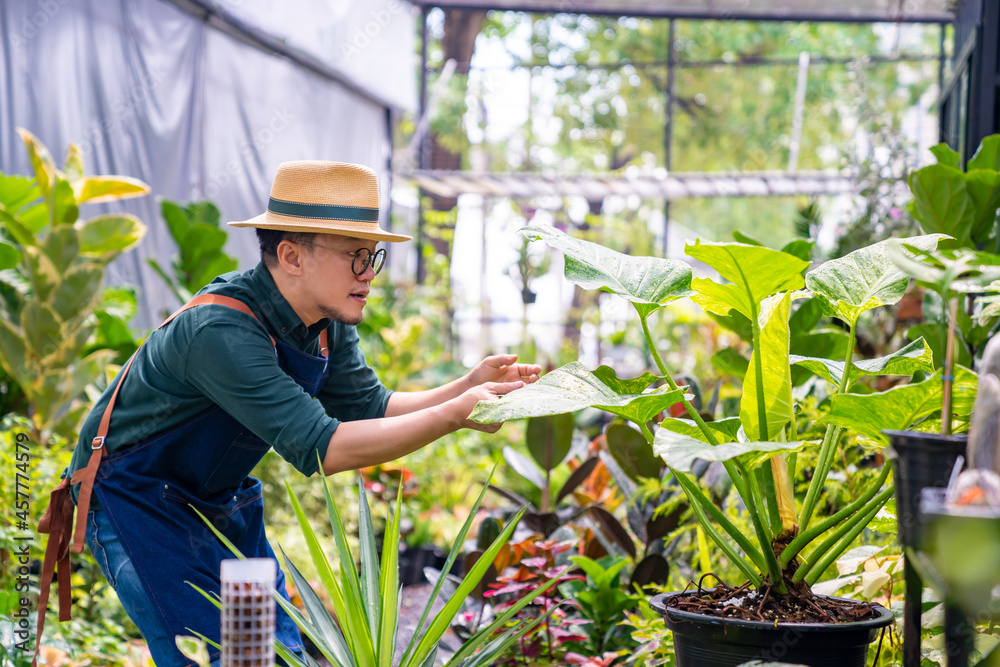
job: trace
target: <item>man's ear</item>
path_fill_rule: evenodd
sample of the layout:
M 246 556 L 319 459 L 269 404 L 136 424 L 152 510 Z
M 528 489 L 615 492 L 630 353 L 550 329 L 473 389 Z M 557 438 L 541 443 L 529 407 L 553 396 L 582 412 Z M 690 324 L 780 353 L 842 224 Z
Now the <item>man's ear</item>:
M 291 275 L 300 276 L 303 274 L 302 256 L 302 250 L 300 246 L 287 240 L 282 240 L 276 249 L 276 252 L 279 264 L 285 272 Z

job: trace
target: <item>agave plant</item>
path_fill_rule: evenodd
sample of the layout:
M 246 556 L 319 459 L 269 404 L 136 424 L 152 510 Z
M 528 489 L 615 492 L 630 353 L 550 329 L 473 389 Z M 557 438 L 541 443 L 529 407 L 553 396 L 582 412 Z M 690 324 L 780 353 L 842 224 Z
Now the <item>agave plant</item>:
M 704 530 L 757 589 L 769 585 L 775 593 L 786 594 L 790 583 L 815 584 L 826 568 L 849 546 L 892 495 L 892 487 L 882 489 L 890 471 L 887 466 L 846 508 L 821 520 L 814 516 L 845 427 L 879 442 L 887 419 L 906 420 L 906 427 L 929 414 L 925 409 L 897 409 L 884 415 L 857 408 L 821 418 L 828 425 L 821 443 L 800 441 L 791 382 L 792 366 L 804 368 L 828 382 L 832 396 L 855 397 L 850 387 L 866 375 L 905 375 L 934 371 L 931 350 L 921 338 L 884 358 L 854 360 L 855 329 L 865 311 L 899 302 L 909 283 L 909 277 L 887 259 L 884 241 L 808 271 L 810 263 L 796 255 L 747 243 L 692 243 L 685 248 L 689 256 L 715 269 L 726 282 L 693 277 L 686 262 L 652 257 L 631 257 L 546 227 L 532 226 L 521 231 L 532 239 L 539 239 L 564 252 L 566 278 L 582 287 L 613 293 L 632 302 L 657 371 L 626 380 L 604 365 L 591 372 L 577 361 L 548 373 L 538 381 L 492 402 L 479 403 L 471 418 L 484 423 L 574 411 L 588 406 L 603 409 L 634 423 L 645 442 L 646 455 L 660 455 L 684 491 Z M 697 412 L 664 363 L 647 319 L 669 301 L 689 296 L 711 314 L 746 318 L 751 328 L 752 354 L 746 368 L 739 416 L 708 422 Z M 844 357 L 838 360 L 789 354 L 789 325 L 792 301 L 810 295 L 819 301 L 825 313 L 844 322 L 850 330 Z M 695 460 L 723 462 L 754 530 L 746 536 L 709 498 L 690 474 Z M 818 447 L 818 459 L 805 497 L 797 503 L 793 493 L 798 451 Z M 941 390 L 940 372 L 910 391 L 926 409 L 928 395 Z M 663 409 L 680 402 L 690 419 L 665 419 L 657 425 L 652 421 Z M 908 238 L 910 246 L 928 250 L 935 248 L 942 234 Z M 970 371 L 959 383 L 963 397 L 975 389 L 974 375 Z M 958 406 L 967 413 L 970 405 L 963 399 Z
M 282 553 L 287 568 L 306 608 L 306 615 L 278 594 L 275 599 L 331 664 L 340 667 L 430 667 L 436 664 L 439 642 L 452 621 L 511 535 L 526 510 L 521 510 L 511 519 L 456 588 L 441 610 L 431 617 L 431 608 L 445 584 L 446 577 L 457 557 L 486 491 L 485 485 L 456 539 L 409 643 L 397 661 L 394 656 L 401 589 L 399 584 L 398 559 L 400 528 L 401 486 L 392 516 L 387 519 L 380 558 L 377 552 L 372 518 L 363 483 L 359 478 L 359 514 L 360 568 L 349 547 L 346 530 L 328 487 L 324 482 L 325 498 L 339 562 L 338 577 L 306 515 L 287 482 L 286 487 L 314 565 L 334 608 L 333 616 L 326 609 L 317 593 L 286 554 Z M 546 619 L 547 615 L 514 626 L 493 637 L 516 613 L 558 582 L 552 579 L 524 598 L 470 638 L 444 663 L 446 667 L 481 667 L 490 664 L 524 634 Z M 276 653 L 294 667 L 319 667 L 308 654 L 298 656 L 276 641 Z M 206 524 L 237 558 L 244 556 L 206 519 Z M 198 589 L 208 599 L 221 608 L 219 597 Z

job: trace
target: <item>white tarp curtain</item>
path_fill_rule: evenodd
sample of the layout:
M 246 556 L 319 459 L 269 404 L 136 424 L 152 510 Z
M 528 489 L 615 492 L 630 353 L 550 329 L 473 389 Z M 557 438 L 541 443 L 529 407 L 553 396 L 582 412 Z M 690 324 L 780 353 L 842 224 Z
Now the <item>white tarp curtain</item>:
M 386 226 L 389 144 L 386 109 L 284 59 L 264 53 L 211 28 L 164 0 L 4 0 L 0 5 L 0 170 L 6 173 L 31 173 L 16 127 L 26 127 L 48 146 L 60 164 L 69 141 L 81 144 L 89 173 L 129 175 L 151 184 L 152 196 L 111 204 L 85 206 L 80 215 L 88 217 L 112 210 L 134 213 L 148 225 L 147 236 L 137 249 L 120 257 L 109 271 L 109 282 L 140 286 L 140 310 L 134 325 L 147 328 L 159 322 L 160 313 L 177 305 L 145 260 L 155 256 L 165 267 L 176 249 L 159 214 L 159 196 L 184 202 L 209 197 L 220 207 L 224 221 L 246 219 L 264 211 L 275 167 L 282 161 L 302 159 L 336 160 L 370 165 L 380 174 L 383 207 L 382 226 Z M 227 250 L 240 257 L 241 270 L 255 265 L 257 253 L 253 230 L 231 228 Z M 406 60 L 399 66 L 412 72 Z

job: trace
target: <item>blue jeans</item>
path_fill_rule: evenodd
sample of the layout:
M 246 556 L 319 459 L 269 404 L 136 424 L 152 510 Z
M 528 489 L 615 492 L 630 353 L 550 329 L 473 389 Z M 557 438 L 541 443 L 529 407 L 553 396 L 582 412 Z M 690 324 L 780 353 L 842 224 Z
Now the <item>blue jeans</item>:
M 158 667 L 172 667 L 170 660 L 162 657 L 174 655 L 175 640 L 154 608 L 123 545 L 106 512 L 102 510 L 88 511 L 86 541 L 93 555 L 129 616 L 139 629 L 148 645 L 154 661 Z M 219 667 L 222 661 L 220 656 L 211 662 L 211 667 Z M 194 663 L 184 662 L 189 665 Z

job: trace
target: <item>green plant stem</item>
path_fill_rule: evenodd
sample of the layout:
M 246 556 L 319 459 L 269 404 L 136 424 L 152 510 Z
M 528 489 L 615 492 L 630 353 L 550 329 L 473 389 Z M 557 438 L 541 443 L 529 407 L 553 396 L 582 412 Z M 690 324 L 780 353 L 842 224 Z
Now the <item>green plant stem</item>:
M 832 549 L 826 552 L 822 559 L 816 562 L 805 575 L 806 583 L 812 586 L 828 567 L 843 554 L 855 539 L 864 530 L 879 511 L 889 500 L 894 492 L 891 486 L 875 497 L 876 502 L 872 503 L 872 507 L 860 518 Z
M 839 439 L 841 429 L 831 424 L 827 428 L 821 448 L 816 470 L 808 488 L 806 497 L 800 514 L 798 523 L 800 532 L 807 530 L 833 461 L 834 455 Z M 842 394 L 850 388 L 850 377 L 854 351 L 857 320 L 853 320 L 850 325 L 848 344 L 842 378 L 835 394 Z
M 777 495 L 776 486 L 771 465 L 761 465 L 752 473 L 756 478 L 758 489 L 767 511 L 768 524 L 769 530 L 772 536 L 778 533 L 782 524 L 779 509 Z
M 709 519 L 705 511 L 706 507 L 696 498 L 699 492 L 696 486 L 681 473 L 673 472 L 675 477 L 688 495 L 692 508 L 705 531 L 730 559 L 758 589 L 763 583 L 759 575 L 751 566 L 718 531 Z M 755 549 L 750 544 L 750 550 L 744 549 L 752 559 Z M 719 519 L 713 512 L 713 518 Z M 714 507 L 709 500 L 708 505 Z
M 673 379 L 653 343 L 647 320 L 640 312 L 640 320 L 647 346 L 661 375 L 667 382 L 671 389 L 677 391 L 679 387 Z M 694 407 L 682 395 L 681 400 L 689 417 L 693 420 L 705 436 L 707 443 L 717 447 L 719 443 L 714 433 Z M 749 499 L 746 486 L 738 471 L 731 461 L 727 461 L 723 464 L 733 484 L 744 503 Z
M 867 506 L 865 512 L 860 512 L 844 523 L 825 541 L 810 554 L 811 564 L 799 568 L 793 577 L 793 581 L 805 581 L 810 585 L 814 584 L 830 564 L 834 562 L 851 544 L 870 522 L 881 508 L 892 496 L 894 489 L 890 486 L 877 495 L 873 501 Z
M 887 478 L 890 472 L 890 466 L 884 466 L 879 476 L 865 491 L 860 497 L 833 515 L 814 525 L 808 530 L 800 533 L 784 549 L 779 560 L 781 566 L 784 570 L 798 553 L 814 539 L 837 524 L 846 517 L 853 514 L 866 505 L 877 493 Z
M 725 515 L 698 487 L 696 483 L 684 473 L 671 470 L 675 478 L 685 492 L 692 506 L 696 505 L 709 514 L 733 539 L 752 561 L 761 572 L 766 569 L 765 559 L 761 553 L 753 544 Z M 725 549 L 727 544 L 719 543 L 720 547 Z
M 751 503 L 746 503 L 746 507 L 761 546 L 771 583 L 779 594 L 786 594 L 788 590 L 785 586 L 773 547 L 773 535 L 770 535 L 761 516 L 760 508 L 762 507 L 759 491 L 756 487 L 755 478 L 742 466 L 737 463 L 737 466 L 747 479 L 751 492 Z

